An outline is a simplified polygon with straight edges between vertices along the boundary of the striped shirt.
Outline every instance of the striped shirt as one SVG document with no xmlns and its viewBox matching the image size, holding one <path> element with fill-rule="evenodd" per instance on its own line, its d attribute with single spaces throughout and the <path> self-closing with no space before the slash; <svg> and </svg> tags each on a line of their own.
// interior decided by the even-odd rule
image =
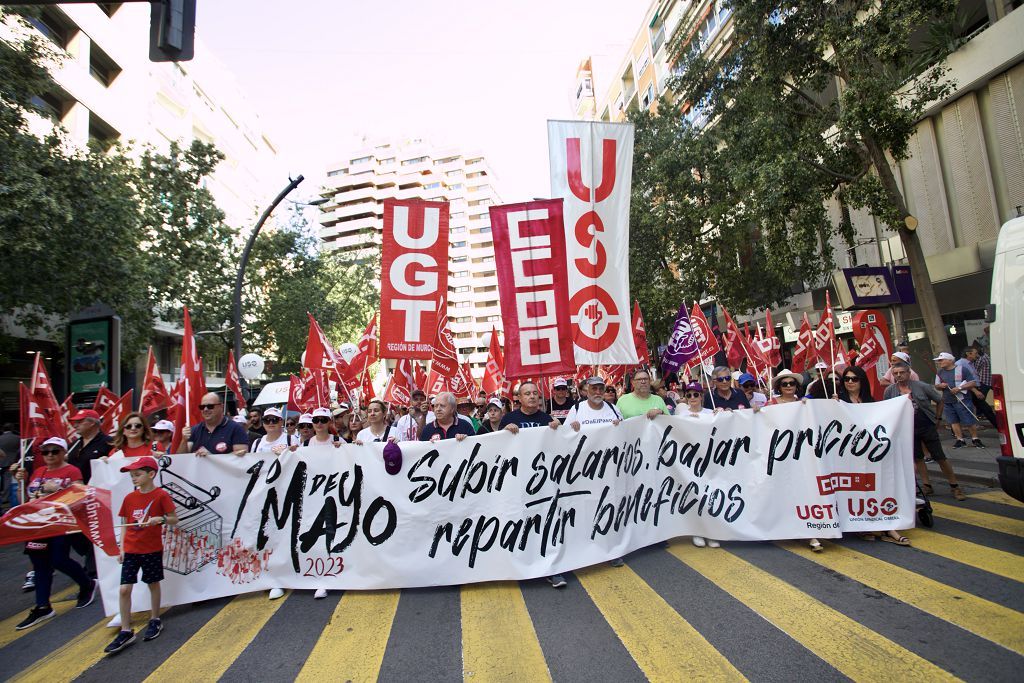
<svg viewBox="0 0 1024 683">
<path fill-rule="evenodd" d="M 979 353 L 978 357 L 971 363 L 977 375 L 979 383 L 987 386 L 991 386 L 992 380 L 990 357 L 983 353 Z"/>
</svg>

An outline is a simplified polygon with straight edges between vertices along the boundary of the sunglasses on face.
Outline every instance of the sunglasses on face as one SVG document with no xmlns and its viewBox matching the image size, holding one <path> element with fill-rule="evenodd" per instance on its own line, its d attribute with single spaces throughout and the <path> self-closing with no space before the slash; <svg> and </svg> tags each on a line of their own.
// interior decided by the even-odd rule
<svg viewBox="0 0 1024 683">
<path fill-rule="evenodd" d="M 143 429 L 143 425 L 138 423 L 134 423 L 130 424 L 126 424 L 124 427 L 125 430 L 139 430 Z"/>
<path fill-rule="evenodd" d="M 200 407 L 201 410 L 212 410 L 221 405 L 220 403 L 216 403 L 214 404 L 201 404 Z"/>
<path fill-rule="evenodd" d="M 310 423 L 302 423 L 297 426 L 301 430 L 307 430 L 312 429 L 312 424 Z"/>
<path fill-rule="evenodd" d="M 312 420 L 313 424 L 328 424 L 332 419 L 325 417 L 317 417 Z"/>
<path fill-rule="evenodd" d="M 47 449 L 39 451 L 43 456 L 51 455 L 57 455 L 63 452 L 59 449 Z"/>
<path fill-rule="evenodd" d="M 718 382 L 727 382 L 731 381 L 731 378 L 727 376 L 724 376 L 720 377 L 715 377 L 715 381 Z"/>
<path fill-rule="evenodd" d="M 758 384 L 751 382 L 747 382 L 749 383 L 745 383 L 741 386 L 744 388 L 756 388 Z"/>
<path fill-rule="evenodd" d="M 784 382 L 780 382 L 779 386 L 782 387 L 794 387 L 798 384 L 794 381 L 782 381 Z"/>
<path fill-rule="evenodd" d="M 847 377 L 843 377 L 843 382 L 846 383 L 855 383 L 861 381 L 855 376 L 845 376 Z"/>
<path fill-rule="evenodd" d="M 702 397 L 702 394 L 698 392 L 687 392 L 685 395 L 686 398 L 698 398 Z"/>
<path fill-rule="evenodd" d="M 263 418 L 262 422 L 266 424 L 276 424 L 281 422 L 281 418 L 271 417 L 265 417 L 267 418 Z"/>
<path fill-rule="evenodd" d="M 287 428 L 288 427 L 295 427 L 297 423 L 290 421 L 286 423 Z"/>
</svg>

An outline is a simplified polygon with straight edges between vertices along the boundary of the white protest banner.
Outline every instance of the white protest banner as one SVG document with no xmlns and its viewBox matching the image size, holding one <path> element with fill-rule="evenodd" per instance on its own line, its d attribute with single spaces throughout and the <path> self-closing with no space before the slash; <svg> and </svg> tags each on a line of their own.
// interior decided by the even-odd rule
<svg viewBox="0 0 1024 683">
<path fill-rule="evenodd" d="M 675 536 L 698 535 L 723 540 L 760 540 L 838 537 L 841 533 L 911 528 L 915 522 L 911 402 L 903 398 L 857 406 L 825 400 L 699 417 L 632 418 L 617 425 L 590 426 L 581 430 L 536 428 L 439 443 L 404 442 L 401 472 L 388 476 L 382 463 L 382 444 L 301 449 L 293 453 L 163 457 L 157 480 L 177 501 L 178 527 L 165 530 L 163 601 L 169 605 L 270 588 L 384 589 L 539 577 L 600 563 Z M 114 511 L 130 488 L 129 476 L 117 471 L 123 460 L 95 461 L 91 485 L 111 489 Z M 115 559 L 97 555 L 107 614 L 116 611 L 119 568 Z M 133 593 L 139 610 L 148 606 L 148 592 L 141 584 Z"/>
<path fill-rule="evenodd" d="M 633 124 L 552 120 L 547 122 L 552 197 L 564 199 L 563 212 L 566 236 L 569 306 L 572 321 L 576 363 L 580 365 L 607 364 L 636 365 L 638 361 L 631 326 L 631 306 L 629 292 L 629 214 L 634 131 Z"/>
</svg>

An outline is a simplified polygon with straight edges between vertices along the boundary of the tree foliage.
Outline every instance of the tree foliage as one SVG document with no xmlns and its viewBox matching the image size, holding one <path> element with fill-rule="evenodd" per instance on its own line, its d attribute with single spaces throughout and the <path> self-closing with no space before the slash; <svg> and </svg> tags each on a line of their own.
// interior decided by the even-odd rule
<svg viewBox="0 0 1024 683">
<path fill-rule="evenodd" d="M 634 194 L 634 223 L 644 235 L 656 232 L 644 223 L 664 224 L 668 231 L 648 254 L 663 254 L 680 275 L 675 284 L 680 299 L 713 296 L 740 312 L 780 304 L 807 285 L 821 286 L 825 274 L 834 267 L 833 237 L 853 238 L 850 225 L 830 219 L 826 206 L 833 198 L 850 208 L 865 208 L 888 226 L 902 226 L 907 211 L 884 158 L 905 159 L 909 140 L 926 106 L 952 90 L 941 61 L 944 51 L 926 50 L 927 25 L 946 19 L 956 4 L 948 0 L 844 0 L 832 3 L 813 0 L 746 0 L 731 3 L 733 30 L 727 50 L 713 55 L 697 47 L 701 38 L 682 26 L 671 48 L 677 60 L 677 74 L 669 86 L 682 95 L 677 104 L 662 101 L 658 115 L 638 114 Z M 633 279 L 642 292 L 651 280 L 641 267 Z M 901 234 L 905 243 L 917 236 Z"/>
</svg>

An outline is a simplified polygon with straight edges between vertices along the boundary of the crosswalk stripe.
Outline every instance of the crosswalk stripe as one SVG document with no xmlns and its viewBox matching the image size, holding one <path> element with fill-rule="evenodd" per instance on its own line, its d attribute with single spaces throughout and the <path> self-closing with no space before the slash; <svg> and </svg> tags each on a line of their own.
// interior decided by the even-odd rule
<svg viewBox="0 0 1024 683">
<path fill-rule="evenodd" d="M 1020 582 L 1024 582 L 1024 560 L 1018 555 L 996 549 L 925 529 L 918 528 L 906 532 L 914 547 L 920 550 L 966 564 L 970 566 Z"/>
<path fill-rule="evenodd" d="M 676 541 L 670 544 L 668 552 L 704 576 L 840 672 L 854 680 L 882 680 L 892 677 L 905 681 L 918 680 L 923 681 L 958 680 L 955 676 L 794 587 L 729 552 L 700 550 L 689 544 Z M 836 638 L 834 633 L 843 633 L 843 638 Z"/>
<path fill-rule="evenodd" d="M 75 607 L 78 587 L 75 585 L 51 596 L 51 603 L 56 615 L 38 626 L 22 630 L 15 630 L 16 625 L 28 615 L 27 611 L 16 614 L 0 622 L 0 649 L 23 636 L 32 633 L 48 624 L 61 615 L 69 611 Z"/>
<path fill-rule="evenodd" d="M 1024 507 L 1023 503 L 1011 497 L 1002 491 L 992 491 L 972 494 L 968 498 L 1017 507 Z"/>
<path fill-rule="evenodd" d="M 400 590 L 381 591 L 346 591 L 340 600 L 330 620 L 325 626 L 318 640 L 297 677 L 296 681 L 349 681 L 355 683 L 377 681 L 400 596 Z"/>
<path fill-rule="evenodd" d="M 932 505 L 935 516 L 1020 537 L 1024 537 L 1024 521 L 993 514 L 981 512 L 951 505 L 933 502 Z"/>
<path fill-rule="evenodd" d="M 742 681 L 746 678 L 691 625 L 629 567 L 611 568 L 604 566 L 580 570 L 575 573 L 593 601 L 649 681 L 710 680 Z"/>
<path fill-rule="evenodd" d="M 461 589 L 461 605 L 463 672 L 463 681 L 486 682 L 502 680 L 550 681 L 551 677 L 530 616 L 518 584 L 513 582 L 492 582 L 464 585 Z"/>
<path fill-rule="evenodd" d="M 926 613 L 946 621 L 1019 654 L 1024 654 L 1024 614 L 895 565 L 835 544 L 823 542 L 825 552 L 815 553 L 803 543 L 784 542 L 777 544 L 787 550 L 917 608 Z"/>
<path fill-rule="evenodd" d="M 259 591 L 241 595 L 233 599 L 220 610 L 146 679 L 147 683 L 169 682 L 174 683 L 197 680 L 217 680 L 246 648 L 290 595 L 290 591 L 279 600 L 268 600 L 265 592 Z"/>
<path fill-rule="evenodd" d="M 10 679 L 7 683 L 69 683 L 98 662 L 105 656 L 103 650 L 117 634 L 117 629 L 107 628 L 110 617 L 106 617 L 56 650 L 48 653 L 37 662 Z M 148 621 L 150 611 L 133 614 L 133 621 Z M 161 613 L 165 612 L 169 608 L 164 608 Z"/>
</svg>

